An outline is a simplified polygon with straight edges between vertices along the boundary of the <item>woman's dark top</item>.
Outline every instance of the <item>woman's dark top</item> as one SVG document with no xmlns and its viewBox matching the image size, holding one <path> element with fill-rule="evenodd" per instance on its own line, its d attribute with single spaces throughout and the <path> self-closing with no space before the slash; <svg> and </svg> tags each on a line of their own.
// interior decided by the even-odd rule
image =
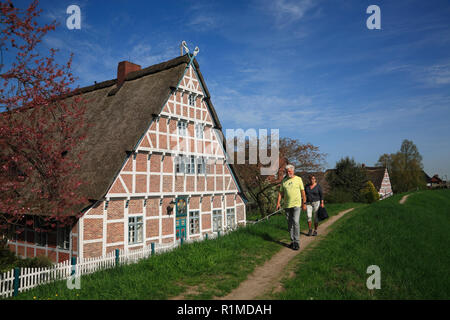
<svg viewBox="0 0 450 320">
<path fill-rule="evenodd" d="M 305 187 L 305 191 L 307 199 L 306 202 L 312 202 L 319 201 L 323 200 L 322 189 L 320 185 L 318 184 L 313 188 L 311 190 L 311 185 L 309 184 Z"/>
</svg>

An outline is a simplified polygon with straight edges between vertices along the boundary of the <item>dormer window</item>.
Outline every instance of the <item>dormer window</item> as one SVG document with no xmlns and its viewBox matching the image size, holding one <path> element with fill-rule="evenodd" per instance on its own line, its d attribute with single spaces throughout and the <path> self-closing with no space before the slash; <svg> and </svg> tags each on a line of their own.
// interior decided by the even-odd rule
<svg viewBox="0 0 450 320">
<path fill-rule="evenodd" d="M 188 100 L 190 106 L 195 106 L 195 96 L 194 94 L 190 94 Z"/>
</svg>

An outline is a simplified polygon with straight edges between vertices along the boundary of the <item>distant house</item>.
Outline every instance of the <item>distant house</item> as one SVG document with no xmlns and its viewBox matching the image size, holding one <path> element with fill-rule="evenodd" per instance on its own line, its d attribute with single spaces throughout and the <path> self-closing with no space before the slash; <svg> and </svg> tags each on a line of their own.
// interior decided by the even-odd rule
<svg viewBox="0 0 450 320">
<path fill-rule="evenodd" d="M 80 211 L 82 216 L 73 220 L 73 225 L 43 233 L 36 231 L 41 222 L 40 214 L 23 216 L 24 233 L 11 235 L 8 242 L 10 249 L 20 256 L 27 257 L 46 255 L 54 261 L 63 261 L 73 257 L 92 257 L 101 256 L 116 249 L 134 250 L 155 243 L 169 243 L 181 239 L 194 239 L 208 233 L 216 233 L 222 230 L 235 228 L 246 221 L 245 197 L 233 165 L 227 162 L 225 149 L 221 138 L 222 128 L 197 61 L 188 54 L 143 69 L 138 65 L 125 61 L 119 63 L 117 78 L 80 89 L 88 102 L 86 115 L 89 126 L 86 138 L 80 147 L 85 153 L 78 172 L 80 180 L 88 183 L 80 192 L 89 200 Z"/>
<path fill-rule="evenodd" d="M 428 188 L 443 188 L 447 186 L 447 182 L 439 178 L 438 174 L 433 175 L 433 177 L 429 177 L 424 171 L 422 171 Z"/>
<path fill-rule="evenodd" d="M 367 177 L 374 185 L 376 189 L 380 196 L 380 199 L 384 199 L 388 197 L 393 195 L 393 193 L 387 168 L 383 167 L 366 167 L 364 164 L 363 167 L 365 169 Z M 330 191 L 330 187 L 326 179 L 327 175 L 336 169 L 329 169 L 324 172 L 297 172 L 296 174 L 301 177 L 305 185 L 309 182 L 309 175 L 314 174 L 318 182 L 322 187 L 324 194 L 326 194 Z"/>
<path fill-rule="evenodd" d="M 388 197 L 393 195 L 392 187 L 391 184 L 388 171 L 386 167 L 370 167 L 364 166 L 368 180 L 370 180 L 374 185 L 380 196 L 380 199 L 384 199 Z"/>
</svg>

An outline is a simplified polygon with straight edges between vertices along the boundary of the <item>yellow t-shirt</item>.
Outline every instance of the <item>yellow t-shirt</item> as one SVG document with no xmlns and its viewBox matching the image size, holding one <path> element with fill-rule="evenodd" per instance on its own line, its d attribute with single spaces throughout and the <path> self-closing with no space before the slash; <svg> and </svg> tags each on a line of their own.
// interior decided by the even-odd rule
<svg viewBox="0 0 450 320">
<path fill-rule="evenodd" d="M 290 178 L 288 176 L 283 179 L 279 191 L 283 193 L 283 200 L 284 208 L 301 207 L 301 190 L 304 190 L 303 182 L 301 178 L 297 176 Z"/>
</svg>

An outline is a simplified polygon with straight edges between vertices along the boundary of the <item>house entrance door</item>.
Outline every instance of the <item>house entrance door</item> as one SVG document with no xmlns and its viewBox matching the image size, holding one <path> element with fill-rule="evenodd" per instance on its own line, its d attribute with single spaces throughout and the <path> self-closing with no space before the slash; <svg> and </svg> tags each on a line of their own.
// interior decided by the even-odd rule
<svg viewBox="0 0 450 320">
<path fill-rule="evenodd" d="M 176 200 L 176 239 L 178 240 L 182 238 L 184 241 L 186 238 L 186 229 L 187 207 L 187 198 L 188 197 L 184 196 L 182 197 L 178 197 Z"/>
</svg>

